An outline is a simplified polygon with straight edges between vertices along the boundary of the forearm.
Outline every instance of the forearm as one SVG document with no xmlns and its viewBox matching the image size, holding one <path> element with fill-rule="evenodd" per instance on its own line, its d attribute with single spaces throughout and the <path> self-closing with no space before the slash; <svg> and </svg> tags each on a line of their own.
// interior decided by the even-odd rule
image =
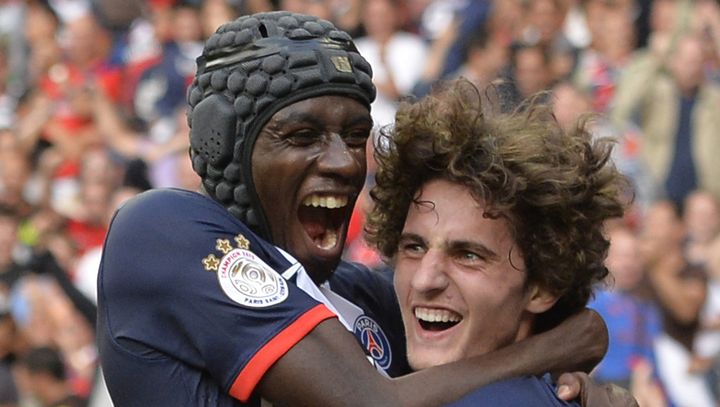
<svg viewBox="0 0 720 407">
<path fill-rule="evenodd" d="M 104 140 L 113 149 L 124 156 L 133 158 L 139 156 L 141 149 L 140 145 L 141 141 L 137 134 L 129 130 L 118 114 L 115 106 L 105 95 L 98 93 L 95 98 L 94 113 L 94 117 L 100 134 Z"/>
<path fill-rule="evenodd" d="M 50 102 L 44 98 L 36 97 L 31 103 L 31 108 L 28 114 L 20 120 L 17 130 L 17 141 L 22 151 L 29 154 L 35 147 L 41 135 L 43 128 L 47 123 L 49 119 L 49 106 Z"/>
</svg>

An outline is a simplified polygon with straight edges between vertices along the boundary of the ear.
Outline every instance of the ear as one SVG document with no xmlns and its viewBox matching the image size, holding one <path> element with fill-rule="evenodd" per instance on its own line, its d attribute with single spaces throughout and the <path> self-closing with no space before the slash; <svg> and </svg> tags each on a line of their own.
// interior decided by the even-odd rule
<svg viewBox="0 0 720 407">
<path fill-rule="evenodd" d="M 525 308 L 526 311 L 535 314 L 540 314 L 550 309 L 558 300 L 558 296 L 551 293 L 547 290 L 535 284 L 533 284 L 529 289 L 529 301 Z"/>
</svg>

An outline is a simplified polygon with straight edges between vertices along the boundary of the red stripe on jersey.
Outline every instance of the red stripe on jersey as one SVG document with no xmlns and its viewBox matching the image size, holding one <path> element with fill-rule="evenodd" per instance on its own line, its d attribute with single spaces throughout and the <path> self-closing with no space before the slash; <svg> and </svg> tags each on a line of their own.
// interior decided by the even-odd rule
<svg viewBox="0 0 720 407">
<path fill-rule="evenodd" d="M 250 360 L 245 367 L 239 374 L 232 385 L 229 392 L 231 396 L 243 402 L 248 400 L 256 386 L 269 368 L 291 348 L 301 340 L 321 322 L 337 316 L 323 304 L 318 304 L 302 315 L 295 321 L 280 332 L 261 348 Z"/>
</svg>

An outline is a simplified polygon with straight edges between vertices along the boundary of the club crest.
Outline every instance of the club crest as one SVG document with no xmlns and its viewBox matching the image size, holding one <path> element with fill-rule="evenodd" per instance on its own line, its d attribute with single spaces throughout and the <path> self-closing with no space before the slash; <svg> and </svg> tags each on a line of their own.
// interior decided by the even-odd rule
<svg viewBox="0 0 720 407">
<path fill-rule="evenodd" d="M 216 247 L 223 255 L 219 259 L 212 253 L 201 261 L 207 271 L 216 271 L 219 283 L 224 293 L 231 299 L 241 305 L 253 308 L 263 308 L 282 303 L 288 296 L 288 289 L 286 281 L 260 258 L 248 249 L 250 244 L 244 236 L 239 235 L 234 239 L 239 247 L 234 248 L 228 239 L 218 239 Z"/>
<path fill-rule="evenodd" d="M 385 371 L 391 365 L 392 357 L 391 350 L 389 342 L 385 334 L 379 325 L 371 318 L 365 315 L 362 315 L 355 320 L 353 329 L 355 334 L 360 340 L 369 356 L 371 356 L 377 365 Z"/>
</svg>

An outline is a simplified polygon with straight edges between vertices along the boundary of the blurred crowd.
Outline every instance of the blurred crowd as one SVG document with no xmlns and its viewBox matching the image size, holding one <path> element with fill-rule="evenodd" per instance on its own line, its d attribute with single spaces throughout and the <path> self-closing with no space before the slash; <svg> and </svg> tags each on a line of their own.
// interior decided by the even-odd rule
<svg viewBox="0 0 720 407">
<path fill-rule="evenodd" d="M 173 187 L 197 190 L 200 182 L 189 165 L 185 94 L 205 39 L 222 23 L 248 13 L 280 9 L 309 13 L 332 21 L 355 37 L 358 49 L 372 65 L 378 96 L 371 109 L 377 130 L 392 123 L 396 107 L 402 100 L 424 96 L 438 81 L 463 75 L 511 108 L 522 108 L 523 97 L 546 97 L 563 127 L 585 119 L 597 137 L 615 137 L 614 163 L 630 178 L 632 203 L 625 217 L 607 226 L 611 244 L 607 265 L 611 273 L 591 304 L 606 319 L 611 335 L 608 355 L 593 374 L 597 381 L 617 383 L 631 390 L 642 406 L 719 406 L 720 394 L 720 162 L 720 1 L 709 0 L 0 0 L 0 406 L 108 406 L 97 364 L 94 334 L 97 271 L 106 229 L 115 209 L 131 196 L 151 188 Z M 362 240 L 363 211 L 370 203 L 366 193 L 358 202 L 349 235 L 346 258 L 379 267 L 382 261 Z M 368 185 L 373 181 L 370 147 Z"/>
</svg>

